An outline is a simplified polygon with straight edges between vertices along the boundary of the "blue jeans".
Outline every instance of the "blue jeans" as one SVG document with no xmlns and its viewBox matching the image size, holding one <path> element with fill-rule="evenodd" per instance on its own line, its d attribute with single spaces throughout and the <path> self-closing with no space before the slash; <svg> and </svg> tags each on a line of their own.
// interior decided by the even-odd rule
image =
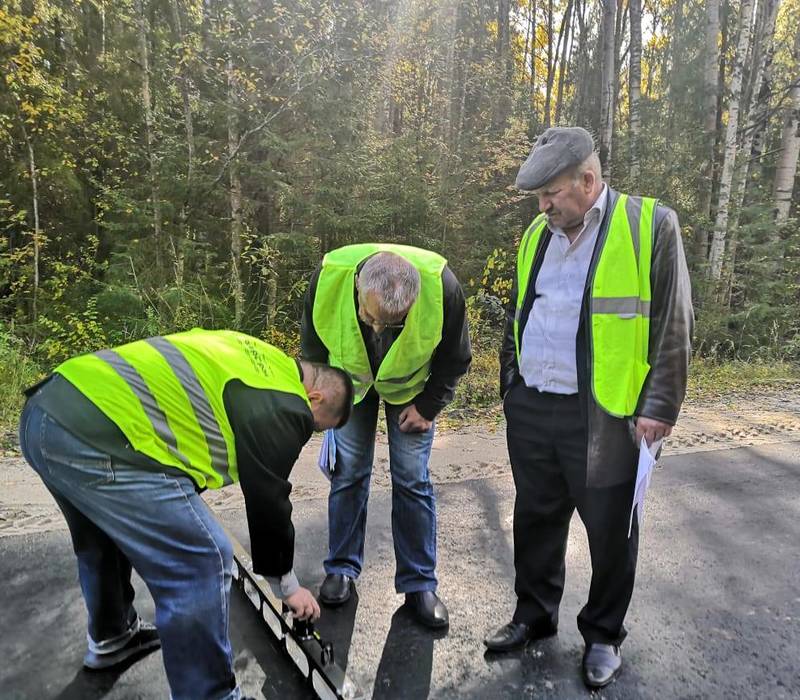
<svg viewBox="0 0 800 700">
<path fill-rule="evenodd" d="M 428 465 L 434 434 L 434 427 L 423 433 L 402 433 L 399 428 L 399 415 L 404 407 L 385 404 L 392 487 L 392 529 L 396 562 L 395 589 L 400 593 L 436 590 L 436 505 Z M 348 423 L 336 432 L 336 466 L 333 474 L 329 502 L 329 554 L 324 564 L 326 574 L 346 574 L 354 579 L 358 577 L 363 567 L 368 495 L 373 462 L 379 398 L 372 391 L 364 400 L 355 405 Z"/>
<path fill-rule="evenodd" d="M 155 601 L 157 629 L 161 640 L 164 664 L 173 700 L 237 700 L 241 697 L 233 674 L 232 653 L 227 631 L 233 554 L 229 540 L 195 490 L 192 479 L 147 471 L 112 459 L 69 433 L 36 405 L 27 404 L 20 421 L 20 442 L 24 457 L 44 481 L 67 520 L 78 561 L 79 578 L 88 613 L 88 640 L 90 649 L 101 652 L 117 650 L 129 640 L 138 626 L 138 616 L 133 606 L 134 593 L 130 580 L 132 566 L 144 580 Z"/>
</svg>

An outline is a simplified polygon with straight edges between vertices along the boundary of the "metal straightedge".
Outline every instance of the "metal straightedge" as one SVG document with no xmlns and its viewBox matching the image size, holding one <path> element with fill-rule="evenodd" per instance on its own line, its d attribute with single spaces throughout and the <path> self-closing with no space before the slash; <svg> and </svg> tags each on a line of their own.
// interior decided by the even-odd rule
<svg viewBox="0 0 800 700">
<path fill-rule="evenodd" d="M 234 549 L 233 580 L 260 614 L 269 630 L 277 639 L 300 672 L 306 679 L 317 696 L 322 700 L 362 700 L 366 697 L 336 662 L 332 643 L 323 641 L 311 622 L 293 619 L 292 614 L 273 593 L 266 580 L 252 571 L 252 561 L 250 556 L 234 536 L 227 532 Z"/>
</svg>

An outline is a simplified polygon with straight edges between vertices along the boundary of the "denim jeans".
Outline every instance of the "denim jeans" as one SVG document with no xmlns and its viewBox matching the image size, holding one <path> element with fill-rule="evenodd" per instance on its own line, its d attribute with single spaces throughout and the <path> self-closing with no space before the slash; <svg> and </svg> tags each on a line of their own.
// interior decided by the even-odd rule
<svg viewBox="0 0 800 700">
<path fill-rule="evenodd" d="M 436 505 L 428 465 L 434 434 L 434 427 L 423 433 L 404 433 L 399 430 L 399 415 L 404 407 L 385 404 L 392 487 L 392 529 L 396 562 L 395 589 L 400 593 L 436 590 Z M 348 423 L 336 432 L 336 466 L 333 474 L 329 502 L 329 554 L 324 564 L 326 574 L 346 574 L 354 579 L 358 577 L 363 567 L 368 495 L 373 462 L 379 399 L 372 391 L 365 399 L 355 405 Z"/>
<path fill-rule="evenodd" d="M 20 442 L 24 456 L 49 489 L 67 520 L 77 558 L 80 582 L 88 613 L 88 643 L 93 652 L 110 652 L 122 647 L 138 629 L 138 617 L 133 606 L 134 593 L 130 580 L 132 566 L 146 582 L 155 602 L 156 624 L 161 641 L 165 668 L 173 700 L 238 700 L 240 693 L 235 681 L 228 631 L 229 602 L 233 553 L 230 542 L 197 493 L 192 479 L 143 470 L 114 460 L 66 431 L 40 408 L 29 401 L 20 421 Z"/>
</svg>

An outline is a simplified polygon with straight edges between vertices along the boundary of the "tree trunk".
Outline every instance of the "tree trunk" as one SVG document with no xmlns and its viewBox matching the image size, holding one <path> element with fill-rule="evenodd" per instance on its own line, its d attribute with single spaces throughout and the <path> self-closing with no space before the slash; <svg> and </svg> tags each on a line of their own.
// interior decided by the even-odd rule
<svg viewBox="0 0 800 700">
<path fill-rule="evenodd" d="M 753 160 L 753 140 L 760 121 L 766 118 L 767 105 L 760 104 L 757 98 L 762 97 L 762 87 L 766 69 L 772 59 L 774 43 L 774 36 L 779 0 L 766 0 L 760 7 L 760 24 L 756 38 L 753 54 L 757 61 L 752 79 L 751 101 L 749 106 L 747 124 L 742 134 L 739 163 L 734 180 L 735 186 L 732 198 L 730 230 L 735 231 L 738 226 L 751 164 Z M 733 250 L 731 250 L 730 264 L 733 264 Z"/>
<path fill-rule="evenodd" d="M 142 74 L 141 95 L 142 107 L 145 120 L 145 132 L 146 152 L 148 157 L 151 192 L 155 257 L 155 267 L 159 277 L 162 269 L 162 235 L 161 206 L 158 182 L 157 163 L 154 151 L 153 119 L 151 101 L 147 22 L 143 0 L 136 0 L 139 34 L 139 57 Z"/>
<path fill-rule="evenodd" d="M 800 31 L 795 35 L 793 83 L 791 87 L 781 139 L 780 155 L 777 164 L 773 190 L 773 198 L 775 206 L 775 216 L 776 224 L 780 225 L 786 222 L 789 217 L 794 184 L 800 151 Z"/>
<path fill-rule="evenodd" d="M 234 304 L 234 316 L 236 328 L 239 329 L 243 316 L 244 294 L 241 269 L 242 255 L 242 233 L 243 229 L 242 216 L 242 189 L 238 161 L 236 157 L 239 135 L 237 111 L 238 104 L 236 86 L 236 79 L 232 55 L 229 52 L 226 62 L 227 88 L 228 92 L 227 117 L 229 163 L 230 207 L 231 225 L 230 232 L 231 281 Z M 229 30 L 228 37 L 232 36 Z"/>
<path fill-rule="evenodd" d="M 640 175 L 640 156 L 639 147 L 641 126 L 640 113 L 641 83 L 641 51 L 642 47 L 641 26 L 641 0 L 630 0 L 629 10 L 630 14 L 630 76 L 629 95 L 630 105 L 629 109 L 630 131 L 630 178 L 633 182 L 637 181 Z"/>
<path fill-rule="evenodd" d="M 446 16 L 447 46 L 445 72 L 447 84 L 445 92 L 446 98 L 444 102 L 442 133 L 450 153 L 452 153 L 454 144 L 454 110 L 456 75 L 455 60 L 455 52 L 458 30 L 458 0 L 449 0 Z M 441 160 L 449 165 L 449 157 Z"/>
<path fill-rule="evenodd" d="M 704 115 L 703 128 L 706 153 L 701 167 L 699 211 L 702 222 L 698 228 L 698 233 L 695 245 L 695 252 L 700 260 L 706 260 L 708 244 L 708 228 L 706 224 L 711 218 L 712 185 L 714 169 L 717 118 L 718 83 L 719 77 L 719 54 L 718 39 L 720 27 L 719 8 L 719 0 L 706 0 L 706 24 L 704 58 Z"/>
<path fill-rule="evenodd" d="M 191 82 L 188 67 L 182 54 L 179 64 L 180 87 L 182 98 L 187 154 L 185 191 L 179 214 L 180 237 L 177 245 L 176 264 L 176 280 L 178 288 L 182 287 L 184 275 L 185 244 L 188 238 L 187 224 L 189 204 L 192 196 L 194 164 L 194 139 L 193 116 L 190 98 Z M 182 26 L 180 8 L 178 0 L 171 0 L 170 4 L 176 37 L 181 53 L 185 54 L 187 48 Z"/>
<path fill-rule="evenodd" d="M 751 152 L 752 163 L 759 163 L 759 168 L 751 170 L 751 182 L 747 183 L 746 189 L 751 185 L 753 180 L 763 174 L 763 158 L 771 113 L 770 107 L 772 102 L 773 92 L 773 76 L 775 45 L 775 33 L 776 19 L 771 19 L 772 28 L 768 46 L 764 49 L 767 54 L 762 57 L 763 67 L 763 74 L 760 91 L 755 95 L 756 109 L 753 113 L 752 121 L 754 129 Z M 779 11 L 781 0 L 770 0 L 770 4 L 774 3 L 773 9 L 776 17 Z M 796 64 L 800 59 L 800 55 L 794 59 Z M 797 35 L 800 37 L 800 30 Z"/>
<path fill-rule="evenodd" d="M 739 27 L 739 35 L 731 78 L 730 95 L 722 172 L 720 179 L 718 203 L 709 259 L 709 267 L 712 278 L 718 281 L 721 277 L 728 222 L 732 178 L 737 149 L 737 135 L 742 87 L 743 65 L 749 47 L 751 32 L 753 0 L 742 0 Z"/>
<path fill-rule="evenodd" d="M 499 132 L 505 129 L 511 110 L 510 78 L 508 69 L 510 57 L 510 0 L 497 0 L 497 34 L 495 44 L 495 75 L 497 80 L 492 120 L 494 131 Z"/>
<path fill-rule="evenodd" d="M 552 91 L 555 68 L 553 60 L 553 0 L 548 0 L 547 13 L 547 70 L 545 90 L 544 125 L 545 129 L 551 127 L 552 101 Z"/>
<path fill-rule="evenodd" d="M 31 180 L 33 220 L 34 228 L 32 241 L 34 254 L 33 267 L 33 283 L 31 313 L 31 320 L 35 323 L 38 318 L 38 294 L 40 283 L 40 230 L 38 188 L 38 178 L 34 147 L 25 125 L 24 119 L 20 113 L 20 124 L 28 152 L 29 170 Z"/>
<path fill-rule="evenodd" d="M 558 84 L 555 113 L 555 121 L 556 125 L 560 125 L 563 105 L 563 91 L 569 60 L 568 45 L 572 36 L 571 31 L 573 0 L 567 0 L 564 21 L 562 25 L 564 35 L 563 39 L 562 53 L 560 61 L 558 77 Z"/>
<path fill-rule="evenodd" d="M 538 120 L 536 112 L 536 71 L 537 37 L 537 7 L 536 0 L 530 0 L 530 16 L 531 38 L 530 61 L 529 97 L 530 111 L 530 117 L 528 126 L 529 136 L 532 139 L 536 134 L 538 124 Z"/>
<path fill-rule="evenodd" d="M 602 167 L 602 172 L 604 179 L 609 180 L 612 152 L 613 120 L 615 107 L 614 102 L 615 35 L 616 5 L 616 0 L 603 0 L 602 49 L 601 92 L 600 140 L 599 151 Z"/>
</svg>

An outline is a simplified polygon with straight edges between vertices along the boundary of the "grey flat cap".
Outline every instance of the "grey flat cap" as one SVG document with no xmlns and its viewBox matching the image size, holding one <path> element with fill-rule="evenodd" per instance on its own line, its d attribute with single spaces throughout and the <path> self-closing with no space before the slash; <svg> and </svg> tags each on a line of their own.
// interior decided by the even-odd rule
<svg viewBox="0 0 800 700">
<path fill-rule="evenodd" d="M 583 162 L 594 150 L 594 142 L 589 132 L 580 127 L 551 127 L 539 136 L 526 160 L 519 170 L 515 184 L 520 190 L 533 190 L 541 187 L 567 169 Z"/>
</svg>

